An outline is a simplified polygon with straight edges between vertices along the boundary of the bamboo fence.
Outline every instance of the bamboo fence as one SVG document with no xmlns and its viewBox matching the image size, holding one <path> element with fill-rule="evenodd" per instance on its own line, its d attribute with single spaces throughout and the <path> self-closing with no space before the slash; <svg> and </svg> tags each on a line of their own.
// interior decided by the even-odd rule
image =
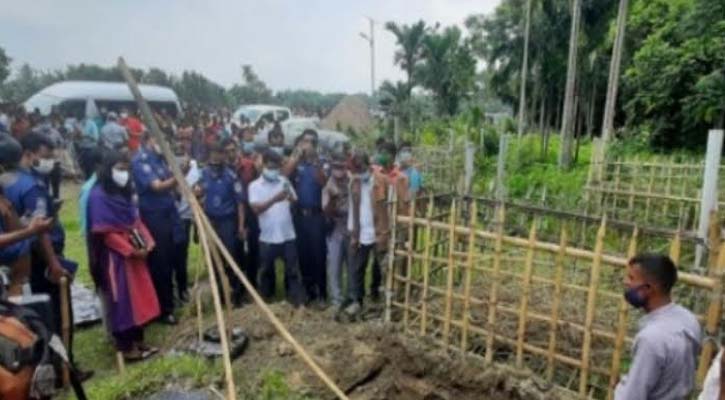
<svg viewBox="0 0 725 400">
<path fill-rule="evenodd" d="M 700 194 L 704 172 L 704 161 L 680 160 L 670 157 L 646 161 L 618 159 L 592 163 L 585 192 L 587 211 L 599 215 L 606 214 L 617 219 L 630 220 L 645 224 L 696 231 L 700 209 Z M 722 167 L 719 175 L 721 184 L 725 183 L 725 167 Z M 725 192 L 720 197 L 720 208 L 725 205 Z"/>
<path fill-rule="evenodd" d="M 494 206 L 469 198 L 440 196 L 428 200 L 425 208 L 410 204 L 410 212 L 394 217 L 393 231 L 391 249 L 394 255 L 389 264 L 387 315 L 391 320 L 400 321 L 405 332 L 430 338 L 444 348 L 480 356 L 484 363 L 505 362 L 533 371 L 559 387 L 593 398 L 611 398 L 613 389 L 627 359 L 637 316 L 623 303 L 622 282 L 628 258 L 640 248 L 641 235 L 637 227 L 633 227 L 624 252 L 608 252 L 606 240 L 611 225 L 606 218 L 598 221 L 597 232 L 583 247 L 569 235 L 567 223 L 560 223 L 557 240 L 542 239 L 536 217 L 525 232 L 510 232 L 507 227 L 508 211 L 504 206 Z M 704 273 L 681 271 L 674 295 L 676 301 L 693 311 L 702 323 L 709 339 L 719 334 L 725 252 L 716 221 L 712 223 L 708 242 L 708 270 Z M 715 349 L 714 341 L 706 340 L 699 362 L 698 382 L 702 381 Z M 681 258 L 682 238 L 674 234 L 666 251 L 678 264 Z M 493 221 L 486 221 L 486 214 L 494 214 Z"/>
<path fill-rule="evenodd" d="M 416 161 L 416 165 L 420 172 L 424 182 L 424 187 L 434 193 L 438 193 L 455 191 L 459 189 L 463 186 L 463 180 L 465 173 L 465 146 L 455 145 L 457 146 L 415 146 L 412 150 L 413 156 Z"/>
</svg>

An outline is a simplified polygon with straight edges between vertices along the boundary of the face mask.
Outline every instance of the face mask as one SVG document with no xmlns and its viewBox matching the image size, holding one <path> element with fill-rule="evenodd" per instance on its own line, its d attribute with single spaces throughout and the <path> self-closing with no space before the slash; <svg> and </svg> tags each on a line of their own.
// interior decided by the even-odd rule
<svg viewBox="0 0 725 400">
<path fill-rule="evenodd" d="M 401 163 L 405 163 L 409 162 L 412 158 L 412 154 L 408 152 L 404 152 L 399 155 L 399 160 Z"/>
<path fill-rule="evenodd" d="M 124 119 L 128 117 L 128 114 L 126 113 L 122 113 L 121 112 L 120 117 Z"/>
<path fill-rule="evenodd" d="M 42 175 L 46 175 L 51 172 L 54 166 L 55 162 L 55 160 L 51 158 L 42 158 L 38 160 L 37 164 L 33 167 L 36 172 Z"/>
<path fill-rule="evenodd" d="M 270 149 L 279 155 L 283 155 L 283 147 L 279 146 L 272 146 Z"/>
<path fill-rule="evenodd" d="M 279 179 L 279 170 L 277 169 L 272 169 L 264 168 L 262 174 L 265 179 L 270 182 L 277 182 Z"/>
<path fill-rule="evenodd" d="M 382 166 L 387 166 L 390 160 L 390 158 L 388 154 L 384 154 L 382 153 L 377 155 L 377 160 L 376 158 L 377 164 L 378 164 Z"/>
<path fill-rule="evenodd" d="M 114 168 L 112 170 L 112 178 L 118 187 L 122 188 L 126 187 L 127 184 L 129 180 L 129 172 L 126 170 L 121 170 Z"/>
<path fill-rule="evenodd" d="M 255 150 L 255 146 L 254 142 L 243 142 L 243 152 L 246 154 L 250 154 L 254 152 Z"/>
<path fill-rule="evenodd" d="M 638 291 L 641 288 L 648 284 L 644 284 L 638 286 L 626 289 L 624 293 L 624 298 L 629 304 L 635 308 L 641 308 L 645 306 L 647 302 L 646 299 L 641 296 Z"/>
</svg>

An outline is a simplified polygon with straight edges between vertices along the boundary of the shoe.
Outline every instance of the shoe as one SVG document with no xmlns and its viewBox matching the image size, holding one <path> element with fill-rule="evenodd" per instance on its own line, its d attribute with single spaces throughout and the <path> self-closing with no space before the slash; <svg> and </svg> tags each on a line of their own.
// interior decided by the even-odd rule
<svg viewBox="0 0 725 400">
<path fill-rule="evenodd" d="M 349 316 L 354 316 L 352 317 L 359 315 L 362 310 L 362 308 L 359 302 L 354 302 L 349 305 L 349 306 L 345 308 L 344 312 Z"/>
<path fill-rule="evenodd" d="M 164 315 L 159 318 L 159 322 L 160 322 L 166 325 L 174 326 L 178 324 L 178 320 L 176 318 L 173 314 L 167 314 L 165 315 Z"/>
</svg>

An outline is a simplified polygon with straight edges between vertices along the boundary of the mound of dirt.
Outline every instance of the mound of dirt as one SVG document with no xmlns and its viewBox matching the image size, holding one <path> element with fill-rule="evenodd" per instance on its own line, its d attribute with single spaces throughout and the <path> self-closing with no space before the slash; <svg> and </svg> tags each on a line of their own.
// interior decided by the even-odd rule
<svg viewBox="0 0 725 400">
<path fill-rule="evenodd" d="M 345 96 L 321 122 L 321 126 L 325 129 L 336 130 L 346 130 L 351 128 L 358 133 L 367 133 L 373 126 L 373 120 L 369 112 L 368 106 L 362 98 L 358 96 Z"/>
<path fill-rule="evenodd" d="M 553 393 L 528 374 L 501 367 L 484 368 L 482 361 L 445 353 L 434 346 L 399 334 L 393 325 L 385 326 L 378 321 L 355 323 L 336 323 L 331 313 L 304 309 L 294 309 L 285 303 L 273 304 L 272 309 L 309 353 L 351 399 L 377 400 L 442 399 L 558 399 Z M 234 325 L 242 327 L 250 337 L 249 349 L 234 363 L 235 376 L 252 378 L 247 382 L 239 382 L 240 389 L 253 391 L 260 383 L 264 371 L 281 371 L 291 389 L 317 398 L 330 399 L 335 397 L 296 355 L 292 346 L 282 339 L 256 306 L 247 306 L 233 314 Z M 193 333 L 187 338 L 193 340 Z"/>
</svg>

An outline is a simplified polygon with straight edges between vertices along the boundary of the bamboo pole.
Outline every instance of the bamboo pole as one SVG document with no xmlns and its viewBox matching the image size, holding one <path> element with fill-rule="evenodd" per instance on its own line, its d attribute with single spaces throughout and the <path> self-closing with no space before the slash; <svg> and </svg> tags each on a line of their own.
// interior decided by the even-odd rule
<svg viewBox="0 0 725 400">
<path fill-rule="evenodd" d="M 647 194 L 645 206 L 645 212 L 644 221 L 648 221 L 650 212 L 651 196 L 653 193 L 655 174 L 655 166 L 650 169 L 649 181 L 647 187 Z"/>
<path fill-rule="evenodd" d="M 718 331 L 722 315 L 723 278 L 725 277 L 725 242 L 722 242 L 718 220 L 716 211 L 712 211 L 710 216 L 709 237 L 709 243 L 708 272 L 709 276 L 716 280 L 716 284 L 711 294 L 711 300 L 707 312 L 704 333 L 707 338 L 712 338 L 714 339 L 704 341 L 701 353 L 699 359 L 699 364 L 697 372 L 697 378 L 698 388 L 702 384 L 717 346 L 714 342 L 718 336 Z"/>
<path fill-rule="evenodd" d="M 493 361 L 493 349 L 495 338 L 496 311 L 498 300 L 499 273 L 501 265 L 501 260 L 503 245 L 503 233 L 505 221 L 505 206 L 502 204 L 497 211 L 497 228 L 495 238 L 495 244 L 493 266 L 492 286 L 489 300 L 487 324 L 489 333 L 486 340 L 486 347 L 485 362 L 490 365 Z"/>
<path fill-rule="evenodd" d="M 621 358 L 627 331 L 627 326 L 629 307 L 623 296 L 619 304 L 616 338 L 614 344 L 614 350 L 612 354 L 612 361 L 610 371 L 610 375 L 607 398 L 610 400 L 613 399 L 614 389 L 620 377 L 618 377 L 621 365 Z M 632 234 L 627 254 L 629 258 L 634 257 L 637 252 L 638 231 L 636 227 Z"/>
<path fill-rule="evenodd" d="M 565 251 L 567 244 L 567 237 L 566 230 L 562 227 L 560 235 L 560 248 L 556 260 L 556 268 L 554 284 L 554 291 L 552 308 L 550 326 L 550 331 L 548 351 L 547 356 L 548 360 L 546 374 L 547 380 L 551 381 L 553 379 L 558 325 L 559 310 L 561 299 L 563 273 L 565 257 Z"/>
<path fill-rule="evenodd" d="M 414 245 L 413 241 L 415 237 L 414 233 L 415 225 L 411 220 L 408 225 L 408 235 L 406 276 L 407 280 L 404 286 L 404 302 L 406 307 L 403 311 L 403 325 L 405 330 L 408 330 L 409 320 L 409 314 L 407 308 L 410 301 L 410 282 L 413 266 L 413 255 Z M 409 216 L 415 216 L 415 210 L 416 198 L 414 197 L 409 203 Z"/>
<path fill-rule="evenodd" d="M 679 266 L 680 259 L 681 253 L 681 240 L 679 232 L 678 233 L 671 242 L 669 252 L 669 256 L 675 265 L 675 266 Z"/>
<path fill-rule="evenodd" d="M 468 342 L 468 331 L 470 320 L 469 312 L 470 310 L 470 296 L 473 265 L 474 261 L 475 244 L 475 231 L 477 220 L 477 203 L 472 201 L 471 210 L 470 230 L 468 238 L 468 243 L 466 267 L 465 273 L 464 288 L 463 323 L 461 341 L 461 350 L 465 352 L 467 350 Z"/>
<path fill-rule="evenodd" d="M 211 246 L 211 251 L 214 268 L 218 274 L 218 279 L 221 284 L 221 291 L 224 300 L 225 320 L 230 322 L 225 331 L 228 339 L 231 340 L 231 332 L 232 328 L 231 323 L 232 317 L 232 300 L 230 284 L 224 268 L 224 263 L 221 258 L 218 248 Z"/>
<path fill-rule="evenodd" d="M 445 313 L 445 318 L 443 330 L 443 339 L 445 343 L 449 344 L 450 334 L 450 327 L 452 308 L 453 280 L 454 276 L 454 259 L 453 254 L 456 244 L 455 240 L 456 230 L 456 212 L 457 208 L 456 199 L 453 199 L 451 205 L 451 215 L 449 221 L 449 234 L 448 257 L 447 269 L 446 288 Z"/>
<path fill-rule="evenodd" d="M 425 228 L 425 240 L 423 260 L 423 286 L 421 298 L 422 302 L 421 307 L 421 319 L 420 334 L 424 336 L 426 334 L 427 324 L 428 298 L 429 282 L 430 278 L 429 276 L 431 260 L 431 244 L 432 222 L 432 217 L 434 206 L 434 200 L 432 196 L 429 200 Z"/>
<path fill-rule="evenodd" d="M 386 296 L 386 305 L 384 313 L 384 321 L 387 323 L 391 322 L 391 311 L 393 292 L 393 277 L 395 269 L 395 249 L 397 237 L 397 224 L 398 220 L 397 216 L 398 202 L 399 200 L 396 192 L 394 190 L 391 206 L 391 231 L 388 252 L 388 260 L 387 271 L 385 271 L 386 283 L 385 298 Z M 413 213 L 410 217 L 415 217 Z"/>
<path fill-rule="evenodd" d="M 516 366 L 520 369 L 523 365 L 523 345 L 525 341 L 526 327 L 531 281 L 533 270 L 534 246 L 536 240 L 536 222 L 534 221 L 530 229 L 529 238 L 529 244 L 527 247 L 527 252 L 525 264 L 525 270 L 523 280 L 523 287 L 520 306 L 517 338 L 516 361 Z"/>
<path fill-rule="evenodd" d="M 605 216 L 597 233 L 595 248 L 595 255 L 592 261 L 592 268 L 590 274 L 589 292 L 587 298 L 587 305 L 585 323 L 584 339 L 582 349 L 582 366 L 580 380 L 579 393 L 582 397 L 586 395 L 590 370 L 590 359 L 592 336 L 592 330 L 595 312 L 597 293 L 599 285 L 600 271 L 602 260 L 602 254 L 606 229 L 606 216 Z"/>
<path fill-rule="evenodd" d="M 348 398 L 339 388 L 319 367 L 306 351 L 291 335 L 259 295 L 254 287 L 248 280 L 237 264 L 234 258 L 225 247 L 202 212 L 197 200 L 186 183 L 178 165 L 173 162 L 173 155 L 148 105 L 141 94 L 134 78 L 123 59 L 119 58 L 118 67 L 127 83 L 141 111 L 147 126 L 161 148 L 164 156 L 174 176 L 179 184 L 182 194 L 189 202 L 194 211 L 194 219 L 197 226 L 204 226 L 213 244 L 217 246 L 235 274 L 241 281 L 248 293 L 284 339 L 288 341 L 303 360 L 340 400 Z M 219 295 L 216 291 L 214 282 L 212 282 L 212 294 L 214 299 L 215 313 L 218 319 L 223 319 L 219 299 Z M 223 323 L 219 325 L 222 341 L 222 349 L 224 350 L 225 337 Z M 231 369 L 227 367 L 230 363 L 225 362 L 225 375 L 228 381 L 231 376 Z M 235 398 L 232 381 L 227 387 L 232 399 Z M 227 348 L 225 359 L 228 360 L 228 346 Z M 205 257 L 206 263 L 210 264 L 210 259 Z M 202 243 L 208 245 L 205 239 Z"/>
</svg>

